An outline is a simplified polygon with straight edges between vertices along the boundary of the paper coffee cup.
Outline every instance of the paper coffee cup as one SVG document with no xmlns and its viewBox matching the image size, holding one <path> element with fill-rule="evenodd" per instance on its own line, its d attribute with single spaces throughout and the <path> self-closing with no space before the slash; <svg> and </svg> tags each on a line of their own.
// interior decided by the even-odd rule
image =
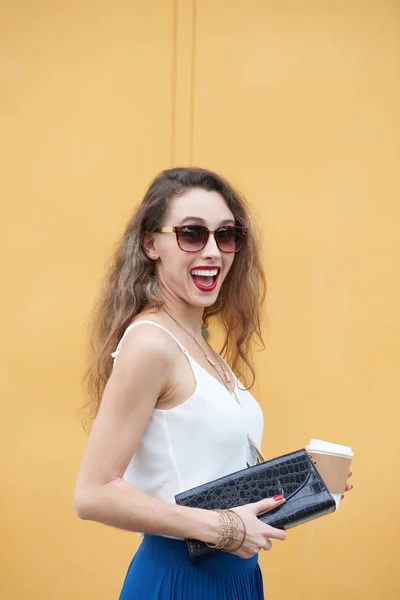
<svg viewBox="0 0 400 600">
<path fill-rule="evenodd" d="M 306 449 L 309 454 L 314 461 L 317 469 L 335 500 L 337 509 L 338 507 L 347 482 L 349 472 L 352 459 L 354 455 L 351 447 L 340 445 L 312 438 Z"/>
</svg>

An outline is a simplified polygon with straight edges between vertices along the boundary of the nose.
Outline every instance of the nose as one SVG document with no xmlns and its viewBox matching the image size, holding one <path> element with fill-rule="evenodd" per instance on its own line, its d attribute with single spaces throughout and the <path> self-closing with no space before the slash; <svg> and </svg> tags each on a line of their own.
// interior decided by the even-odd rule
<svg viewBox="0 0 400 600">
<path fill-rule="evenodd" d="M 220 258 L 221 254 L 216 242 L 214 235 L 215 234 L 210 232 L 207 242 L 206 246 L 203 248 L 202 253 L 202 258 L 213 258 L 211 259 Z"/>
</svg>

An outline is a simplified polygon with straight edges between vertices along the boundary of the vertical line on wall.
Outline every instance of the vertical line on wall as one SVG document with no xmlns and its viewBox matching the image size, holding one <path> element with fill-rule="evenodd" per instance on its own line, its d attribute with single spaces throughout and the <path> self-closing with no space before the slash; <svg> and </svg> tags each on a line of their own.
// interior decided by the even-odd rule
<svg viewBox="0 0 400 600">
<path fill-rule="evenodd" d="M 173 0 L 172 30 L 172 58 L 171 81 L 171 114 L 170 133 L 171 137 L 170 144 L 170 166 L 173 166 L 175 162 L 176 144 L 176 98 L 177 72 L 177 24 L 178 0 Z"/>
<path fill-rule="evenodd" d="M 194 120 L 195 98 L 195 84 L 196 50 L 196 15 L 197 17 L 196 8 L 196 0 L 193 0 L 192 23 L 192 33 L 191 56 L 191 77 L 190 88 L 190 117 L 189 140 L 189 160 L 190 164 L 193 164 L 194 140 Z"/>
<path fill-rule="evenodd" d="M 192 139 L 194 111 L 193 106 L 193 94 L 194 84 L 193 77 L 194 27 L 195 23 L 194 8 L 194 0 L 175 0 L 174 46 L 173 95 L 173 117 L 172 122 L 173 132 L 171 145 L 172 149 L 172 165 L 182 165 L 190 163 L 193 143 Z"/>
</svg>

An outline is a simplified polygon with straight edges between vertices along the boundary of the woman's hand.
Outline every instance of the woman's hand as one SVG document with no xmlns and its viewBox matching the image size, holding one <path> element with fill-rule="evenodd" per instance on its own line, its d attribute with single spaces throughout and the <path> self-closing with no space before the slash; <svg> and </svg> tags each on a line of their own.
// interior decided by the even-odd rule
<svg viewBox="0 0 400 600">
<path fill-rule="evenodd" d="M 265 524 L 256 517 L 260 514 L 272 510 L 284 502 L 284 500 L 280 495 L 275 498 L 265 499 L 261 501 L 231 509 L 241 517 L 246 528 L 246 536 L 243 544 L 236 552 L 233 548 L 231 552 L 228 547 L 227 551 L 237 555 L 243 558 L 249 558 L 253 556 L 261 550 L 271 550 L 272 544 L 270 538 L 283 541 L 286 540 L 287 535 L 284 530 L 278 529 Z M 240 533 L 238 539 L 239 541 L 243 532 L 242 526 L 240 527 Z M 238 543 L 236 540 L 232 547 L 237 547 Z"/>
<path fill-rule="evenodd" d="M 354 486 L 353 485 L 348 483 L 345 488 L 345 492 L 352 490 Z M 352 472 L 350 472 L 348 476 L 348 480 L 352 475 Z M 342 500 L 344 497 L 344 495 L 342 495 Z"/>
</svg>

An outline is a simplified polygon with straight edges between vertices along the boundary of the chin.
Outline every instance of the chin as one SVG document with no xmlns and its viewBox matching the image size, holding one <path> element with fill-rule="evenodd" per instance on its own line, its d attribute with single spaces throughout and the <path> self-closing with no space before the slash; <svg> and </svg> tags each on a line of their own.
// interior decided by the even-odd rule
<svg viewBox="0 0 400 600">
<path fill-rule="evenodd" d="M 204 309 L 209 307 L 213 305 L 217 300 L 221 289 L 221 285 L 218 285 L 218 288 L 212 291 L 208 292 L 202 292 L 199 290 L 191 288 L 193 284 L 190 281 L 189 290 L 185 285 L 185 289 L 178 290 L 181 292 L 177 294 L 181 299 L 191 306 Z M 182 291 L 184 291 L 183 295 Z"/>
<path fill-rule="evenodd" d="M 195 306 L 199 308 L 206 308 L 212 306 L 216 302 L 218 297 L 218 293 L 214 293 L 202 298 L 191 298 L 189 302 L 192 306 Z"/>
</svg>

